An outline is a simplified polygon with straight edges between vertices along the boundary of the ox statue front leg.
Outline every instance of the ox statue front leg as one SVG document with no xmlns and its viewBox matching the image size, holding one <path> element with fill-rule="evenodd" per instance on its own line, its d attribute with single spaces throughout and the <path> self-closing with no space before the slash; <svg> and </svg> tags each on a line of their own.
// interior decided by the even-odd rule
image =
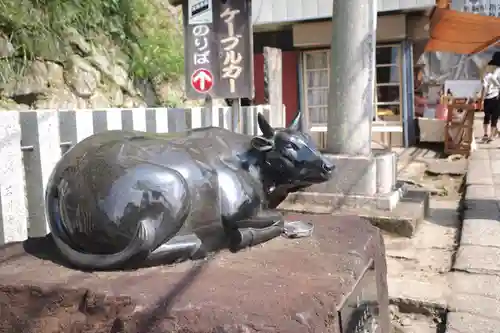
<svg viewBox="0 0 500 333">
<path fill-rule="evenodd" d="M 225 160 L 224 167 L 220 168 L 218 174 L 220 189 L 220 202 L 221 216 L 225 231 L 229 241 L 229 246 L 232 251 L 235 251 L 262 243 L 279 236 L 284 232 L 284 219 L 281 213 L 275 210 L 267 209 L 266 198 L 260 179 L 249 171 L 241 168 L 237 168 L 238 160 L 231 165 Z"/>
<path fill-rule="evenodd" d="M 236 251 L 244 248 L 253 246 L 270 240 L 281 235 L 284 230 L 284 218 L 282 214 L 274 210 L 261 210 L 258 214 L 252 217 L 234 222 L 231 227 L 227 228 L 229 239 L 230 251 Z"/>
</svg>

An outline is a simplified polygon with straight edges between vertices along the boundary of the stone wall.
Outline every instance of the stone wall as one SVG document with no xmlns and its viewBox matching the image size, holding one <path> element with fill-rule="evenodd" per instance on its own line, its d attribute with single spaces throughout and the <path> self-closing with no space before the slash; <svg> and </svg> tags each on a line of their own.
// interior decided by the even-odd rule
<svg viewBox="0 0 500 333">
<path fill-rule="evenodd" d="M 57 56 L 52 59 L 38 59 L 29 61 L 13 57 L 17 46 L 12 44 L 8 39 L 0 34 L 0 65 L 2 74 L 0 78 L 0 109 L 26 109 L 30 108 L 43 109 L 83 109 L 90 108 L 155 106 L 164 105 L 164 101 L 174 96 L 175 100 L 183 102 L 182 84 L 160 83 L 156 84 L 146 81 L 136 81 L 131 79 L 125 57 L 120 55 L 120 50 L 94 42 L 92 44 L 74 29 L 68 29 L 65 42 L 67 45 L 68 53 L 62 57 Z M 8 70 L 9 64 L 23 62 L 22 69 Z"/>
</svg>

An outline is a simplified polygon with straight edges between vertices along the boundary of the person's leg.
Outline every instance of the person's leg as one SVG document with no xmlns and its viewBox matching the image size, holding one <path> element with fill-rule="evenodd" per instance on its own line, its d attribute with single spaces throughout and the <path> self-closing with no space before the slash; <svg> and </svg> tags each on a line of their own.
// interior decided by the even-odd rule
<svg viewBox="0 0 500 333">
<path fill-rule="evenodd" d="M 496 136 L 498 132 L 497 129 L 498 120 L 500 115 L 499 102 L 497 99 L 494 99 L 492 104 L 495 105 L 492 107 L 491 116 L 491 128 L 490 139 L 493 140 Z"/>
<path fill-rule="evenodd" d="M 491 121 L 492 111 L 492 100 L 490 99 L 485 99 L 484 102 L 484 110 L 483 129 L 483 140 L 487 140 L 489 136 L 488 135 L 488 129 L 490 125 Z"/>
<path fill-rule="evenodd" d="M 489 124 L 487 123 L 483 123 L 483 135 L 484 137 L 488 137 L 488 132 Z"/>
<path fill-rule="evenodd" d="M 488 137 L 488 132 L 489 124 L 483 124 L 483 140 L 486 140 L 489 136 Z"/>
</svg>

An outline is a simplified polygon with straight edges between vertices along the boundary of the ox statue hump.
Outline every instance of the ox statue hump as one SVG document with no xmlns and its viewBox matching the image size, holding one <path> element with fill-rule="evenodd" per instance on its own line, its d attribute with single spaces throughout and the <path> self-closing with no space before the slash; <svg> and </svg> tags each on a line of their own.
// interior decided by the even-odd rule
<svg viewBox="0 0 500 333">
<path fill-rule="evenodd" d="M 299 112 L 289 127 L 282 129 L 273 129 L 262 115 L 258 115 L 258 123 L 263 135 L 251 137 L 215 127 L 200 128 L 178 133 L 161 134 L 118 130 L 95 134 L 73 146 L 55 166 L 46 190 L 46 212 L 52 236 L 63 257 L 76 267 L 87 269 L 116 269 L 125 267 L 133 262 L 188 259 L 210 251 L 214 243 L 224 244 L 234 251 L 267 241 L 280 235 L 284 228 L 283 216 L 275 209 L 288 193 L 329 179 L 334 166 L 315 147 L 309 135 L 299 130 L 300 116 Z"/>
</svg>

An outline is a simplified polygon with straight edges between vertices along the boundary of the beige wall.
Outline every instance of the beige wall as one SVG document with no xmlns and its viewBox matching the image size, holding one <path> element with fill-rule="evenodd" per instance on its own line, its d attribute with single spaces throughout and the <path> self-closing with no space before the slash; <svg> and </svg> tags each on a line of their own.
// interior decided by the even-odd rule
<svg viewBox="0 0 500 333">
<path fill-rule="evenodd" d="M 408 37 L 415 39 L 422 39 L 428 33 L 425 28 L 429 18 L 424 16 L 412 17 L 408 17 L 404 14 L 397 14 L 399 15 L 381 16 L 378 17 L 377 28 L 377 42 L 387 42 L 398 41 Z M 332 21 L 323 21 L 321 22 L 298 23 L 293 26 L 294 47 L 320 47 L 330 45 L 331 41 Z"/>
<path fill-rule="evenodd" d="M 407 29 L 408 35 L 414 40 L 425 40 L 429 39 L 430 22 L 429 17 L 425 16 L 408 16 L 407 19 Z"/>
</svg>

